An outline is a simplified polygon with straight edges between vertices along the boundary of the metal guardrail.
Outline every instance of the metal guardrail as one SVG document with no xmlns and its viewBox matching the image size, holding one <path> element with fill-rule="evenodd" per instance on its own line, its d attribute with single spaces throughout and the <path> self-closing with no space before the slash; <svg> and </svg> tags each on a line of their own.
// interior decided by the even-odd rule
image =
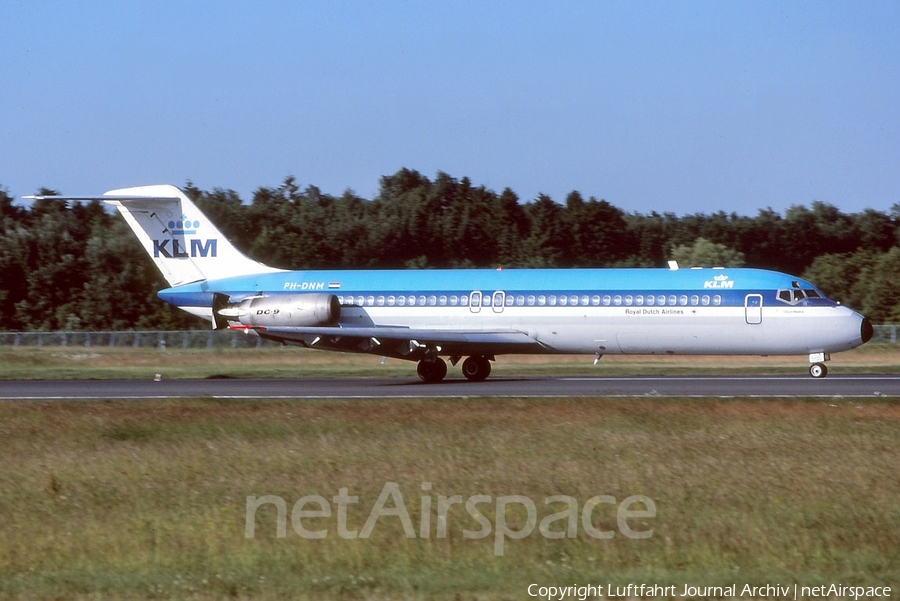
<svg viewBox="0 0 900 601">
<path fill-rule="evenodd" d="M 86 347 L 182 349 L 249 348 L 258 348 L 266 346 L 278 346 L 278 344 L 239 331 L 223 330 L 174 330 L 172 331 L 103 331 L 91 332 L 69 331 L 43 332 L 0 332 L 0 346 L 27 347 Z M 872 342 L 879 343 L 898 344 L 898 331 L 900 325 L 874 325 L 874 336 Z"/>
<path fill-rule="evenodd" d="M 874 334 L 872 342 L 876 342 L 894 344 L 898 344 L 898 329 L 900 326 L 896 325 L 876 325 L 874 328 Z"/>
<path fill-rule="evenodd" d="M 76 331 L 0 332 L 0 346 L 27 347 L 86 347 L 182 349 L 250 348 L 258 348 L 264 346 L 277 346 L 277 344 L 262 339 L 257 336 L 229 330 L 174 330 L 172 331 L 102 331 L 88 332 Z"/>
</svg>

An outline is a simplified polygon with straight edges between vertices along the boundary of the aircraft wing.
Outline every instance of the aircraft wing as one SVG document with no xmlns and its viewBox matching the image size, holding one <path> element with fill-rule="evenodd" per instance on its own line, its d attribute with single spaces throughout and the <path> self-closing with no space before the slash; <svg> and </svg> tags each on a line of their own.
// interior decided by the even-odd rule
<svg viewBox="0 0 900 601">
<path fill-rule="evenodd" d="M 232 329 L 253 330 L 262 338 L 280 342 L 294 343 L 313 348 L 351 352 L 361 352 L 413 360 L 417 360 L 431 351 L 445 356 L 480 355 L 490 355 L 514 352 L 521 353 L 544 353 L 553 351 L 524 332 L 513 330 L 462 330 L 422 328 L 411 328 L 395 326 L 360 326 L 274 327 L 252 326 L 232 326 Z"/>
</svg>

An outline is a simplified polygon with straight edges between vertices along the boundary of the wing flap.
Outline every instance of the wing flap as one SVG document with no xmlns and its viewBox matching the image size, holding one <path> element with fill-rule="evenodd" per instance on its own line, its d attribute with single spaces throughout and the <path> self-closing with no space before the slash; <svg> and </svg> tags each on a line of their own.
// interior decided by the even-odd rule
<svg viewBox="0 0 900 601">
<path fill-rule="evenodd" d="M 319 327 L 258 327 L 234 326 L 239 329 L 252 329 L 261 337 L 275 341 L 294 343 L 313 348 L 367 353 L 416 360 L 427 352 L 436 352 L 442 355 L 469 355 L 535 352 L 547 352 L 547 348 L 525 332 L 513 330 L 458 330 L 423 328 L 410 328 L 394 326 L 354 327 L 327 326 Z"/>
</svg>

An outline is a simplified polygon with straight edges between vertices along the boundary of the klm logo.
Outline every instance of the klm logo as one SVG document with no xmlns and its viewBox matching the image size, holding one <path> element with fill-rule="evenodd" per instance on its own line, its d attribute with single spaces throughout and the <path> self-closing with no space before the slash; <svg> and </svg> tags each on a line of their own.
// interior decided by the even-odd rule
<svg viewBox="0 0 900 601">
<path fill-rule="evenodd" d="M 725 275 L 716 275 L 713 280 L 704 281 L 704 289 L 732 289 L 735 283 L 733 280 L 729 280 L 729 276 Z"/>
<path fill-rule="evenodd" d="M 196 239 L 190 240 L 190 246 L 187 248 L 182 247 L 182 242 L 178 239 L 168 239 L 164 240 L 153 240 L 153 257 L 157 258 L 161 257 L 166 258 L 184 258 L 217 257 L 217 239 L 202 240 Z"/>
<path fill-rule="evenodd" d="M 168 229 L 175 235 L 189 235 L 196 234 L 198 229 L 200 226 L 200 221 L 189 219 L 186 215 L 182 215 L 181 219 L 177 221 L 171 220 L 168 223 Z"/>
</svg>

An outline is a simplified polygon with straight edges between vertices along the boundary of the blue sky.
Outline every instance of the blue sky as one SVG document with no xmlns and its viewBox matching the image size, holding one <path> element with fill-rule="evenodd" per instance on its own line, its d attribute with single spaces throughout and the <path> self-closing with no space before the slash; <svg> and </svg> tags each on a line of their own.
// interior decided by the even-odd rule
<svg viewBox="0 0 900 601">
<path fill-rule="evenodd" d="M 367 199 L 376 195 L 380 177 L 406 167 L 432 177 L 440 170 L 497 191 L 510 186 L 524 203 L 544 192 L 562 203 L 571 190 L 606 200 L 628 212 L 671 211 L 680 214 L 722 211 L 753 215 L 760 209 L 826 201 L 849 213 L 870 207 L 885 212 L 900 201 L 900 2 L 736 2 L 504 2 L 458 1 L 84 2 L 4 0 L 0 10 L 0 185 L 17 197 L 43 186 L 74 194 L 96 193 L 121 186 L 192 181 L 200 188 L 231 188 L 248 201 L 257 187 L 279 185 L 287 175 L 336 195 L 348 188 Z"/>
</svg>

